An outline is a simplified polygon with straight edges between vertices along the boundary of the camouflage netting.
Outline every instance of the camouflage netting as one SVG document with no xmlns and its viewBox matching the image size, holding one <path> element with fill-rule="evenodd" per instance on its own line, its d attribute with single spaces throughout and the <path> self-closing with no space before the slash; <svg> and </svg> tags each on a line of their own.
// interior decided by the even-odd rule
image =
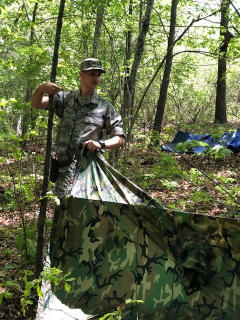
<svg viewBox="0 0 240 320">
<path fill-rule="evenodd" d="M 65 204 L 58 207 L 56 211 L 57 222 L 54 243 L 52 250 L 52 265 L 61 269 L 66 273 L 70 272 L 75 279 L 70 292 L 66 293 L 62 287 L 54 288 L 54 292 L 63 303 L 73 308 L 81 308 L 86 314 L 102 315 L 116 308 L 128 298 L 142 300 L 144 302 L 131 307 L 124 318 L 129 320 L 138 319 L 156 320 L 167 319 L 181 320 L 216 319 L 240 319 L 240 227 L 239 220 L 193 214 L 185 212 L 176 212 L 167 210 L 111 167 L 101 155 L 88 155 L 79 159 L 70 193 L 65 200 Z"/>
</svg>

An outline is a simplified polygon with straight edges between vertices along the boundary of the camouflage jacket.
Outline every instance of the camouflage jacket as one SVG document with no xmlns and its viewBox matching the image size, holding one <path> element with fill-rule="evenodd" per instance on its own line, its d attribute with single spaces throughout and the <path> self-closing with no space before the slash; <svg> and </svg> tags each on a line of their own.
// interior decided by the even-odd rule
<svg viewBox="0 0 240 320">
<path fill-rule="evenodd" d="M 123 124 L 121 116 L 108 101 L 96 93 L 88 100 L 81 97 L 79 89 L 76 91 L 62 91 L 54 96 L 54 104 L 55 112 L 61 119 L 61 120 L 58 130 L 55 147 L 53 149 L 59 162 L 68 162 L 71 158 L 79 149 L 80 144 L 88 140 L 97 140 L 101 139 L 103 133 L 103 129 L 105 129 L 107 135 L 111 137 L 118 135 L 124 137 Z"/>
</svg>

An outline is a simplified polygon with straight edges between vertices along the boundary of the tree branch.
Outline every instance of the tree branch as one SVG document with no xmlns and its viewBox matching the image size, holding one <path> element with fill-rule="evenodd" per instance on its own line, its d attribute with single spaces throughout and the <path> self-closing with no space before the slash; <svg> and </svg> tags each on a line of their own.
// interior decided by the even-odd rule
<svg viewBox="0 0 240 320">
<path fill-rule="evenodd" d="M 229 0 L 229 2 L 232 6 L 240 18 L 240 13 L 231 0 Z"/>
<path fill-rule="evenodd" d="M 132 130 L 133 125 L 135 122 L 138 114 L 141 108 L 146 95 L 148 91 L 156 77 L 160 70 L 164 64 L 166 59 L 167 59 L 169 53 L 178 41 L 183 38 L 183 37 L 193 24 L 200 21 L 217 14 L 220 10 L 220 9 L 204 17 L 198 17 L 197 19 L 193 19 L 187 27 L 173 43 L 173 44 L 168 50 L 157 68 L 144 91 L 140 100 L 139 104 L 137 105 L 135 113 L 132 119 L 132 123 L 131 128 Z"/>
</svg>

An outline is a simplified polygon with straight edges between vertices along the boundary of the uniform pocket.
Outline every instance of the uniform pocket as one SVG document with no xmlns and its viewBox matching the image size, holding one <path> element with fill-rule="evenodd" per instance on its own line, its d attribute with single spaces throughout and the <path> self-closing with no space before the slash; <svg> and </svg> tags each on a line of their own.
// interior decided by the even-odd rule
<svg viewBox="0 0 240 320">
<path fill-rule="evenodd" d="M 96 125 L 102 127 L 103 127 L 104 123 L 104 120 L 101 114 L 93 113 L 89 113 L 85 118 L 85 123 L 90 124 Z"/>
</svg>

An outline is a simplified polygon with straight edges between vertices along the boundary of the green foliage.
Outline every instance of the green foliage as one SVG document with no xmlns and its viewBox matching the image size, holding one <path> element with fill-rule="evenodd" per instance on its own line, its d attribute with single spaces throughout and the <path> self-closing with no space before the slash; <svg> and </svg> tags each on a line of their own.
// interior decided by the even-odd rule
<svg viewBox="0 0 240 320">
<path fill-rule="evenodd" d="M 25 211 L 28 209 L 34 219 L 35 214 L 29 209 L 33 202 L 39 200 L 41 184 L 38 183 L 42 178 L 41 174 L 42 166 L 39 166 L 39 161 L 37 157 L 35 160 L 35 154 L 22 147 L 23 139 L 12 133 L 8 133 L 0 143 L 1 154 L 4 156 L 0 158 L 1 172 L 0 183 L 2 194 L 1 193 L 0 209 L 1 211 L 10 210 L 16 210 L 16 214 L 22 223 L 22 230 L 16 229 L 17 233 L 16 246 L 24 264 L 32 264 L 35 262 L 36 250 L 36 225 L 28 226 L 25 220 Z M 32 129 L 25 141 L 28 147 L 32 145 L 33 137 L 38 136 Z M 5 256 L 10 252 L 5 251 Z"/>
<path fill-rule="evenodd" d="M 179 185 L 177 181 L 170 181 L 166 179 L 161 179 L 160 181 L 162 185 L 163 186 L 172 191 L 175 191 Z"/>
<path fill-rule="evenodd" d="M 30 270 L 26 270 L 21 272 L 23 275 L 22 279 L 24 288 L 22 290 L 22 286 L 18 283 L 13 282 L 15 281 L 7 281 L 4 283 L 0 283 L 0 306 L 4 301 L 6 299 L 10 299 L 13 295 L 11 291 L 12 290 L 18 291 L 21 296 L 21 308 L 24 318 L 26 314 L 26 306 L 33 304 L 32 296 L 37 293 L 40 298 L 43 298 L 43 294 L 40 286 L 43 281 L 53 283 L 51 284 L 57 285 L 64 284 L 65 291 L 68 292 L 71 290 L 71 283 L 74 279 L 68 274 L 64 275 L 60 269 L 54 268 L 45 268 L 41 273 L 39 279 L 33 279 L 33 272 Z"/>
<path fill-rule="evenodd" d="M 238 208 L 239 206 L 239 200 L 238 200 L 240 196 L 240 188 L 237 186 L 232 186 L 231 189 L 229 185 L 227 189 L 225 188 L 221 188 L 221 186 L 216 186 L 216 188 L 215 189 L 220 193 L 224 195 L 226 195 L 226 201 L 227 205 L 232 205 L 230 206 Z"/>
<path fill-rule="evenodd" d="M 21 256 L 22 256 L 24 260 L 25 258 L 27 263 L 32 264 L 35 262 L 37 243 L 37 236 L 36 238 L 37 232 L 37 224 L 36 224 L 32 226 L 26 226 L 25 232 L 21 229 L 18 231 L 20 232 L 16 239 L 16 245 L 17 249 L 21 252 Z M 23 253 L 25 249 L 25 245 L 26 247 L 27 255 L 23 254 Z M 25 235 L 26 237 L 26 243 L 25 240 Z"/>
<path fill-rule="evenodd" d="M 202 141 L 192 140 L 187 140 L 187 141 L 179 143 L 176 146 L 176 151 L 181 152 L 179 151 L 186 152 L 193 151 L 195 147 L 206 147 L 210 146 L 206 143 Z"/>
<path fill-rule="evenodd" d="M 143 189 L 151 189 L 152 186 L 158 186 L 160 183 L 164 187 L 168 188 L 170 190 L 175 190 L 178 186 L 178 182 L 173 180 L 173 179 L 186 177 L 186 172 L 181 169 L 176 159 L 172 156 L 163 152 L 159 152 L 157 149 L 157 153 L 160 159 L 146 172 L 141 167 L 137 170 L 135 180 Z M 147 159 L 153 159 L 150 154 Z"/>
<path fill-rule="evenodd" d="M 151 186 L 152 180 L 157 178 L 157 175 L 153 173 L 144 173 L 141 169 L 140 171 L 141 176 L 140 174 L 141 178 L 142 177 L 139 182 L 140 183 L 142 188 L 147 189 Z"/>
<path fill-rule="evenodd" d="M 201 185 L 203 183 L 200 178 L 203 175 L 202 172 L 195 168 L 191 168 L 189 173 L 189 177 L 192 182 L 197 185 Z"/>
<path fill-rule="evenodd" d="M 9 181 L 10 184 L 12 184 L 12 188 L 9 188 L 5 190 L 3 198 L 3 202 L 2 204 L 7 206 L 7 208 L 12 210 L 19 209 L 23 209 L 25 205 L 35 200 L 35 195 L 33 191 L 36 187 L 35 182 L 36 184 L 36 177 L 32 176 L 28 176 L 24 177 L 24 178 L 15 176 L 14 180 L 10 177 L 9 176 L 1 175 L 0 178 L 0 182 L 3 181 Z M 20 173 L 18 172 L 20 171 L 16 170 L 16 174 Z M 0 206 L 0 210 L 5 208 L 1 207 Z"/>
<path fill-rule="evenodd" d="M 163 132 L 160 134 L 159 139 L 161 141 L 162 141 L 161 137 L 163 136 L 163 141 L 165 144 L 165 141 L 169 141 L 172 137 L 176 135 L 177 131 L 175 127 L 171 125 L 166 125 L 165 127 L 164 125 Z"/>
<path fill-rule="evenodd" d="M 32 277 L 33 275 L 32 271 L 27 270 L 24 274 L 23 279 L 25 287 L 24 290 L 21 300 L 22 312 L 25 317 L 26 311 L 26 306 L 33 303 L 29 298 L 30 298 L 32 293 L 36 291 L 39 297 L 43 299 L 43 294 L 40 286 L 43 280 L 44 281 L 49 282 L 54 284 L 55 285 L 59 285 L 60 283 L 64 283 L 64 287 L 66 292 L 69 292 L 71 288 L 71 284 L 70 283 L 75 279 L 71 277 L 69 277 L 70 274 L 63 275 L 63 271 L 59 269 L 55 268 L 45 268 L 41 273 L 40 277 L 37 279 L 29 280 L 29 277 Z"/>
<path fill-rule="evenodd" d="M 6 136 L 15 132 L 17 125 L 17 119 L 20 115 L 18 108 L 16 108 L 18 102 L 14 97 L 11 98 L 7 100 L 3 98 L 0 99 L 0 136 Z"/>
<path fill-rule="evenodd" d="M 147 149 L 149 144 L 151 143 L 150 136 L 151 135 L 146 134 L 136 133 L 136 139 L 135 139 L 137 143 L 136 143 L 134 147 L 136 148 L 141 147 L 145 147 L 143 148 Z"/>
<path fill-rule="evenodd" d="M 174 157 L 163 152 L 161 152 L 160 154 L 159 152 L 160 158 L 160 160 L 158 164 L 153 168 L 153 172 L 155 175 L 159 175 L 161 177 L 171 178 L 178 177 L 184 177 L 182 176 L 186 174 L 181 170 L 180 166 L 177 161 Z"/>
<path fill-rule="evenodd" d="M 175 85 L 180 85 L 184 84 L 185 80 L 190 76 L 188 75 L 195 71 L 196 73 L 195 59 L 193 55 L 190 55 L 186 54 L 185 56 L 178 60 L 174 66 L 172 77 L 173 82 L 174 80 Z"/>
<path fill-rule="evenodd" d="M 235 198 L 237 201 L 240 197 L 240 188 L 236 186 L 237 187 L 232 187 L 231 190 L 227 191 L 229 192 L 229 194 L 227 198 L 227 203 L 233 206 L 234 207 L 240 208 L 239 207 L 239 201 L 237 202 L 236 203 Z"/>
<path fill-rule="evenodd" d="M 3 255 L 4 257 L 11 256 L 13 252 L 12 249 L 7 248 L 7 250 L 6 248 L 3 252 Z"/>
<path fill-rule="evenodd" d="M 213 200 L 213 198 L 207 193 L 199 189 L 198 189 L 192 193 L 190 197 L 192 201 L 197 203 L 202 202 L 211 203 Z"/>
<path fill-rule="evenodd" d="M 0 210 L 2 210 L 6 207 L 12 210 L 18 209 L 22 212 L 27 204 L 28 204 L 35 200 L 38 192 L 40 176 L 37 172 L 36 168 L 40 167 L 35 163 L 39 162 L 39 158 L 32 154 L 25 151 L 22 147 L 23 142 L 30 145 L 33 137 L 39 135 L 34 130 L 30 130 L 26 136 L 25 140 L 14 134 L 8 134 L 0 143 L 0 148 L 1 152 L 4 157 L 0 157 L 0 164 L 2 168 L 0 178 L 0 185 L 7 185 L 4 189 L 3 200 L 0 206 Z"/>
<path fill-rule="evenodd" d="M 127 69 L 131 72 L 136 42 L 145 8 L 145 3 L 133 2 L 133 10 L 129 14 L 129 1 L 96 1 L 88 0 L 86 1 L 70 1 L 66 7 L 61 39 L 61 47 L 59 53 L 58 75 L 57 82 L 66 89 L 76 89 L 79 85 L 79 79 L 78 75 L 79 63 L 84 57 L 92 55 L 96 20 L 98 10 L 103 11 L 103 23 L 99 44 L 98 55 L 108 72 L 103 77 L 100 90 L 105 93 L 121 112 L 123 117 L 127 117 L 129 111 L 134 114 L 136 105 L 133 106 L 133 110 L 124 110 L 123 99 L 123 81 Z M 50 3 L 44 0 L 39 2 L 35 24 L 31 21 L 36 1 L 31 0 L 24 3 L 24 11 L 21 1 L 2 1 L 0 16 L 1 20 L 0 35 L 0 83 L 2 91 L 2 96 L 7 102 L 12 98 L 18 101 L 9 113 L 4 114 L 5 120 L 3 124 L 6 130 L 16 130 L 19 116 L 24 116 L 29 108 L 29 96 L 38 83 L 49 80 L 55 32 L 56 17 L 59 3 L 55 0 Z M 216 65 L 215 61 L 217 57 L 219 30 L 209 19 L 207 23 L 201 24 L 195 23 L 174 47 L 174 60 L 171 77 L 171 82 L 165 115 L 166 120 L 186 122 L 191 121 L 200 110 L 199 117 L 210 120 L 213 116 L 216 74 Z M 156 0 L 152 12 L 151 23 L 138 73 L 136 89 L 136 104 L 141 100 L 143 92 L 160 63 L 165 53 L 168 38 L 171 1 L 162 1 Z M 192 19 L 202 18 L 219 9 L 219 4 L 211 0 L 208 7 L 203 2 L 191 1 L 182 1 L 178 2 L 177 21 L 178 29 L 177 36 L 186 29 Z M 154 119 L 155 109 L 159 93 L 159 81 L 162 77 L 162 68 L 144 99 L 143 106 L 138 115 L 135 132 L 139 132 L 140 123 L 146 123 L 150 129 Z M 228 51 L 229 64 L 228 71 L 239 75 L 239 39 L 235 36 L 230 42 Z M 236 107 L 237 80 L 233 87 L 229 81 L 228 87 L 229 113 L 235 116 L 239 108 Z M 232 32 L 239 29 L 239 17 L 231 6 L 230 24 L 233 28 Z M 131 56 L 126 59 L 126 34 L 131 30 Z M 34 121 L 30 115 L 29 122 Z M 208 52 L 212 53 L 211 57 Z"/>
<path fill-rule="evenodd" d="M 227 156 L 233 155 L 232 154 L 233 152 L 227 148 L 220 145 L 218 145 L 208 149 L 207 153 L 212 156 L 216 159 L 222 159 L 226 157 Z"/>
<path fill-rule="evenodd" d="M 2 303 L 3 299 L 10 299 L 8 298 L 12 297 L 13 294 L 8 291 L 5 291 L 5 289 L 2 289 L 0 286 L 0 304 Z"/>
<path fill-rule="evenodd" d="M 16 210 L 25 222 L 24 214 L 29 204 L 39 201 L 42 176 L 43 151 L 30 154 L 29 149 L 32 143 L 47 127 L 47 112 L 31 110 L 29 101 L 31 93 L 38 84 L 44 81 L 49 81 L 54 41 L 56 19 L 59 2 L 42 0 L 38 2 L 37 18 L 35 24 L 31 21 L 36 0 L 31 0 L 24 2 L 10 1 L 0 1 L 0 84 L 1 88 L 0 111 L 0 142 L 1 164 L 0 184 L 5 190 L 0 202 L 1 210 Z M 59 55 L 57 83 L 66 89 L 76 89 L 79 85 L 79 61 L 92 54 L 95 26 L 98 8 L 104 9 L 103 24 L 99 46 L 98 55 L 107 71 L 103 77 L 99 91 L 103 92 L 123 114 L 132 117 L 144 91 L 166 52 L 171 1 L 155 1 L 151 20 L 151 24 L 137 78 L 133 110 L 125 110 L 123 103 L 123 92 L 126 67 L 131 72 L 136 43 L 145 2 L 141 8 L 138 1 L 133 1 L 133 13 L 128 13 L 129 1 L 104 1 L 70 1 L 66 8 Z M 158 73 L 147 94 L 137 118 L 132 140 L 139 142 L 133 146 L 147 152 L 153 149 L 160 156 L 151 169 L 139 168 L 137 156 L 133 156 L 125 161 L 133 163 L 130 174 L 144 189 L 158 184 L 174 192 L 180 184 L 178 180 L 186 177 L 186 172 L 182 170 L 173 156 L 159 152 L 158 148 L 162 138 L 168 140 L 174 134 L 178 127 L 190 127 L 200 131 L 204 121 L 209 123 L 214 116 L 216 73 L 216 61 L 219 43 L 219 30 L 214 23 L 207 22 L 202 28 L 201 23 L 193 25 L 182 39 L 174 47 L 174 60 L 164 119 L 164 133 L 160 136 L 151 137 L 148 133 L 152 127 L 159 91 L 159 84 L 162 79 L 162 68 Z M 239 44 L 239 39 L 236 35 L 229 44 L 228 57 L 227 90 L 228 115 L 233 119 L 239 119 Z M 206 7 L 206 2 L 179 0 L 177 21 L 178 29 L 176 37 L 183 31 L 192 19 L 208 15 L 219 8 L 219 3 L 211 0 Z M 17 240 L 18 249 L 22 251 L 26 246 L 31 263 L 35 252 L 35 235 L 27 228 L 19 233 Z M 199 186 L 203 185 L 205 181 L 198 170 L 192 169 L 189 174 L 190 180 Z M 231 7 L 230 25 L 233 32 L 240 29 L 240 18 Z M 125 54 L 126 32 L 131 30 L 131 57 L 127 61 Z M 218 160 L 223 158 L 230 153 L 224 149 L 214 150 L 209 149 L 209 154 Z M 220 180 L 227 184 L 233 196 L 238 197 L 239 190 L 232 188 L 235 179 L 221 177 Z M 27 148 L 22 149 L 23 141 L 18 131 L 21 118 L 28 131 L 24 137 Z M 207 196 L 199 190 L 192 196 L 192 201 L 209 201 Z M 188 150 L 195 146 L 205 146 L 199 143 L 182 145 L 180 150 Z M 195 51 L 211 52 L 211 56 L 192 52 Z M 223 126 L 217 128 L 218 132 L 226 130 Z M 47 197 L 54 201 L 51 191 Z M 11 252 L 7 249 L 4 253 L 7 257 Z M 232 206 L 232 200 L 229 196 L 228 203 Z M 4 299 L 9 294 L 4 290 Z M 45 135 L 38 140 L 45 141 Z M 23 299 L 23 304 L 31 303 Z M 202 123 L 196 124 L 200 118 Z M 216 13 L 215 18 L 220 18 Z"/>
<path fill-rule="evenodd" d="M 236 183 L 237 179 L 236 181 L 236 178 L 231 177 L 227 177 L 221 176 L 218 178 L 226 184 L 232 184 Z"/>
<path fill-rule="evenodd" d="M 6 203 L 8 208 L 10 209 L 15 207 L 15 200 L 13 191 L 12 191 L 8 189 L 4 192 L 3 201 Z M 5 208 L 1 207 L 0 206 L 0 210 L 2 210 Z M 1 178 L 5 177 L 2 174 Z"/>
<path fill-rule="evenodd" d="M 121 320 L 124 315 L 124 311 L 127 305 L 130 304 L 143 303 L 143 301 L 141 300 L 137 300 L 127 299 L 125 303 L 120 306 L 117 307 L 117 310 L 114 311 L 110 313 L 108 313 L 99 319 L 100 320 Z"/>
<path fill-rule="evenodd" d="M 189 152 L 194 151 L 194 148 L 199 147 L 203 147 L 205 148 L 205 152 L 216 159 L 222 159 L 226 157 L 226 156 L 230 156 L 233 152 L 227 148 L 223 146 L 219 145 L 212 147 L 211 147 L 206 143 L 202 141 L 192 140 L 187 140 L 189 141 L 182 142 L 177 144 L 175 150 L 178 152 Z"/>
</svg>

